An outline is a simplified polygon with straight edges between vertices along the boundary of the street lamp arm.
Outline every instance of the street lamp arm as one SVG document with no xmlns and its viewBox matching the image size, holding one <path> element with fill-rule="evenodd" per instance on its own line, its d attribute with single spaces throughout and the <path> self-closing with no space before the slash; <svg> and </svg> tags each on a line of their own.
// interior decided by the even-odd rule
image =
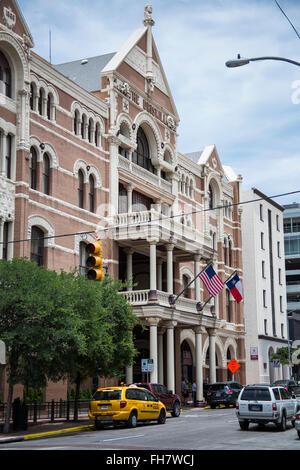
<svg viewBox="0 0 300 470">
<path fill-rule="evenodd" d="M 248 63 L 253 61 L 268 60 L 273 60 L 282 61 L 290 63 L 294 65 L 300 66 L 300 62 L 298 62 L 294 60 L 282 57 L 272 56 L 263 56 L 265 57 L 249 58 L 239 58 L 235 60 L 231 60 L 226 62 L 225 65 L 230 68 L 242 66 L 248 64 Z"/>
</svg>

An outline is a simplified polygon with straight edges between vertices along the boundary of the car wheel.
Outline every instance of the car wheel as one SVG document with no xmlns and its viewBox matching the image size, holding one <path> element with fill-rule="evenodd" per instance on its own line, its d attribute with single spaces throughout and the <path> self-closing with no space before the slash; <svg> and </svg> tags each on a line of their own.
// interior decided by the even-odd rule
<svg viewBox="0 0 300 470">
<path fill-rule="evenodd" d="M 164 409 L 161 409 L 158 420 L 157 419 L 158 424 L 165 424 L 166 420 L 166 413 Z"/>
<path fill-rule="evenodd" d="M 295 427 L 295 420 L 294 418 L 291 422 L 292 426 Z"/>
<path fill-rule="evenodd" d="M 175 402 L 174 407 L 171 413 L 172 416 L 175 417 L 179 417 L 181 412 L 180 406 L 179 402 Z"/>
<path fill-rule="evenodd" d="M 248 430 L 249 426 L 249 421 L 240 421 L 239 423 L 241 430 Z"/>
<path fill-rule="evenodd" d="M 132 411 L 127 422 L 127 426 L 130 428 L 135 428 L 137 424 L 137 415 L 135 411 Z"/>
<path fill-rule="evenodd" d="M 104 427 L 103 423 L 99 423 L 96 419 L 95 424 L 95 429 L 100 430 L 104 429 Z"/>
<path fill-rule="evenodd" d="M 286 416 L 284 412 L 282 415 L 281 422 L 276 425 L 278 430 L 283 431 L 287 430 L 286 429 Z"/>
</svg>

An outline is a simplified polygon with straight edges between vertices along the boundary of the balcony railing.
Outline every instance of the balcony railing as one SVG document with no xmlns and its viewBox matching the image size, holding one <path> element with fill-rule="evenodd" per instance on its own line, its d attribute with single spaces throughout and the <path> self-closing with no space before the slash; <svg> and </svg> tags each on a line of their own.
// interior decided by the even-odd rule
<svg viewBox="0 0 300 470">
<path fill-rule="evenodd" d="M 135 290 L 133 291 L 128 291 L 120 292 L 121 295 L 124 295 L 133 306 L 140 306 L 147 305 L 149 300 L 149 294 L 150 290 Z M 183 297 L 179 297 L 176 302 L 176 310 L 189 313 L 197 313 L 196 305 L 197 301 L 196 300 Z M 170 307 L 169 298 L 169 293 L 163 291 L 157 290 L 156 292 L 157 298 L 157 302 L 160 306 L 165 307 Z M 204 314 L 210 314 L 209 311 L 210 305 L 208 303 Z"/>
</svg>

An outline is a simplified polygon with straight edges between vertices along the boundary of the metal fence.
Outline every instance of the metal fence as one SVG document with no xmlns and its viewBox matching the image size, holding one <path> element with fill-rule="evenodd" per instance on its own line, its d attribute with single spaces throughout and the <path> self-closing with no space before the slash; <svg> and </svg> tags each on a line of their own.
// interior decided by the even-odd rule
<svg viewBox="0 0 300 470">
<path fill-rule="evenodd" d="M 53 400 L 49 402 L 37 403 L 39 402 L 26 403 L 27 412 L 27 416 L 28 422 L 36 423 L 40 420 L 46 420 L 55 421 L 55 419 L 65 418 L 67 420 L 71 420 L 74 416 L 74 408 L 75 400 L 65 400 L 55 401 Z M 90 400 L 84 400 L 80 399 L 82 400 L 78 400 L 78 415 L 83 414 L 87 414 L 89 411 L 89 404 Z M 5 412 L 7 405 L 5 402 L 4 404 L 0 404 L 0 424 L 4 423 Z M 13 406 L 12 404 L 11 411 L 11 422 L 12 420 Z"/>
</svg>

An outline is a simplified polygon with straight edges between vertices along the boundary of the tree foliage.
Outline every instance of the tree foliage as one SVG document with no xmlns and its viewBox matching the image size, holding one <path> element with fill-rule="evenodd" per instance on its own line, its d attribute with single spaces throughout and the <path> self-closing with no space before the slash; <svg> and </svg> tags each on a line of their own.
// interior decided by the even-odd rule
<svg viewBox="0 0 300 470">
<path fill-rule="evenodd" d="M 99 283 L 89 281 L 75 271 L 70 273 L 50 271 L 22 257 L 22 259 L 0 260 L 0 338 L 6 343 L 8 380 L 9 384 L 8 410 L 9 414 L 14 385 L 18 383 L 35 388 L 44 387 L 48 379 L 55 381 L 68 377 L 77 385 L 85 378 L 101 374 L 113 376 L 121 372 L 124 367 L 132 362 L 136 352 L 132 340 L 132 329 L 137 320 L 128 301 L 117 291 L 122 287 L 121 283 L 108 279 Z"/>
</svg>

